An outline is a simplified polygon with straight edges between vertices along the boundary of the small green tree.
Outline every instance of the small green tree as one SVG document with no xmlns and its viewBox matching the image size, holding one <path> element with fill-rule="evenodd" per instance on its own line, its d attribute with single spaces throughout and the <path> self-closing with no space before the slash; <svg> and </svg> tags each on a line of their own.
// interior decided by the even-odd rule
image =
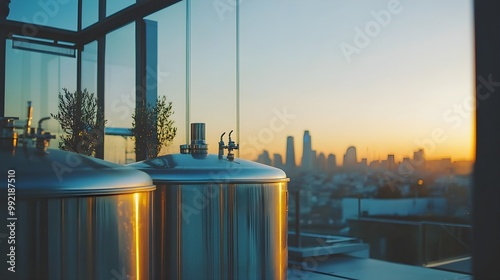
<svg viewBox="0 0 500 280">
<path fill-rule="evenodd" d="M 131 131 L 136 143 L 137 160 L 141 160 L 149 158 L 156 158 L 164 147 L 168 147 L 176 135 L 177 129 L 174 125 L 174 121 L 170 119 L 171 116 L 174 112 L 172 106 L 172 102 L 167 102 L 165 96 L 162 97 L 158 98 L 156 104 L 153 106 L 149 104 L 146 106 L 141 106 L 137 108 L 135 114 L 132 115 L 132 127 Z"/>
<path fill-rule="evenodd" d="M 93 93 L 86 92 L 87 90 L 71 92 L 63 87 L 63 93 L 59 93 L 58 97 L 59 101 L 57 114 L 51 114 L 52 117 L 58 121 L 65 134 L 59 144 L 59 148 L 63 150 L 70 151 L 86 155 L 94 155 L 97 147 L 103 143 L 101 127 L 104 127 L 105 121 L 102 114 L 102 110 L 98 110 L 97 99 Z"/>
</svg>

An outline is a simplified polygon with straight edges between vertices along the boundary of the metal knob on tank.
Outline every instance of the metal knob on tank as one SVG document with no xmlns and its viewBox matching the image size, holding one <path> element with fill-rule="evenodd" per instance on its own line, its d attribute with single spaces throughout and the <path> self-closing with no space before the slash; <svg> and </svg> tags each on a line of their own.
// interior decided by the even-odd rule
<svg viewBox="0 0 500 280">
<path fill-rule="evenodd" d="M 0 251 L 3 257 L 0 267 L 0 279 L 152 279 L 150 271 L 150 225 L 152 192 L 155 188 L 149 176 L 137 170 L 79 154 L 48 148 L 48 142 L 53 136 L 41 129 L 43 118 L 39 123 L 38 131 L 31 128 L 31 106 L 29 106 L 28 121 L 20 122 L 15 118 L 1 118 L 0 123 L 0 173 L 7 183 L 0 185 L 0 220 L 3 224 L 0 228 Z M 25 131 L 19 134 L 15 132 L 15 128 L 21 128 Z"/>
<path fill-rule="evenodd" d="M 287 184 L 289 180 L 282 170 L 247 160 L 235 158 L 233 152 L 240 147 L 232 140 L 230 132 L 228 144 L 224 143 L 222 134 L 219 144 L 219 155 L 209 155 L 205 138 L 205 123 L 196 123 L 191 125 L 191 143 L 180 147 L 182 153 L 163 156 L 128 165 L 150 174 L 157 188 L 154 192 L 153 229 L 153 279 L 286 279 L 287 259 L 287 213 L 288 201 Z M 224 155 L 226 148 L 229 154 Z"/>
</svg>

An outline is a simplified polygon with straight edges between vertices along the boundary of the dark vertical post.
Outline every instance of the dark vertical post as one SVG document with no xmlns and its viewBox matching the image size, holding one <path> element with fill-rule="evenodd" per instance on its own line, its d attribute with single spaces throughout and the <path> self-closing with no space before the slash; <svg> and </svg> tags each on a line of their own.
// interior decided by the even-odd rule
<svg viewBox="0 0 500 280">
<path fill-rule="evenodd" d="M 422 260 L 423 258 L 422 266 L 428 265 L 427 264 L 427 247 L 426 249 L 427 243 L 427 237 L 426 226 L 428 226 L 424 223 L 422 223 L 420 224 L 421 228 L 421 250 Z"/>
<path fill-rule="evenodd" d="M 144 119 L 139 117 L 144 108 L 146 108 L 146 94 L 144 85 L 143 81 L 146 57 L 145 34 L 145 22 L 142 20 L 137 20 L 136 23 L 136 106 L 135 110 L 136 120 L 140 120 Z M 136 153 L 136 161 L 146 160 L 147 156 L 146 142 L 144 137 L 135 137 Z M 136 127 L 138 126 L 140 122 L 136 123 Z M 141 126 L 144 124 L 140 124 Z"/>
<path fill-rule="evenodd" d="M 296 192 L 295 201 L 296 207 L 295 212 L 296 210 L 295 217 L 295 233 L 296 245 L 299 249 L 301 246 L 301 239 L 300 234 L 301 236 L 300 229 L 300 197 L 301 187 L 299 186 L 297 191 Z"/>
<path fill-rule="evenodd" d="M 6 97 L 5 91 L 6 59 L 6 43 L 7 35 L 6 31 L 0 29 L 0 117 L 5 117 L 5 95 Z M 0 0 L 0 21 L 5 21 L 10 12 L 9 7 L 10 0 Z"/>
<path fill-rule="evenodd" d="M 362 218 L 361 217 L 361 194 L 358 198 L 358 219 Z"/>
<path fill-rule="evenodd" d="M 97 103 L 100 114 L 98 114 L 99 118 L 98 120 L 101 140 L 101 144 L 97 147 L 96 152 L 96 157 L 103 159 L 104 157 L 104 144 L 105 138 L 104 129 L 105 129 L 103 120 L 101 117 L 105 119 L 105 79 L 105 62 L 106 40 L 106 35 L 101 36 L 103 37 L 98 38 L 97 43 L 98 43 L 97 54 L 97 97 L 98 101 Z M 105 20 L 106 16 L 106 0 L 99 0 L 99 21 Z"/>
<path fill-rule="evenodd" d="M 0 117 L 4 117 L 5 115 L 5 99 L 6 95 L 5 90 L 5 82 L 6 68 L 5 70 L 6 64 L 6 32 L 2 30 L 0 30 Z"/>
<path fill-rule="evenodd" d="M 77 46 L 77 75 L 76 79 L 77 83 L 77 87 L 76 90 L 80 92 L 82 91 L 82 62 L 82 54 L 83 46 Z M 77 14 L 78 12 L 77 18 L 77 31 L 81 31 L 82 27 L 82 0 L 78 0 L 78 8 Z"/>
<path fill-rule="evenodd" d="M 476 159 L 474 169 L 473 206 L 473 271 L 475 279 L 500 279 L 500 267 L 499 263 L 500 255 L 500 180 L 499 172 L 500 168 L 500 32 L 500 1 L 483 1 L 475 0 L 474 5 L 475 39 L 475 53 L 476 71 L 475 75 L 476 97 Z"/>
<path fill-rule="evenodd" d="M 136 20 L 136 114 L 138 113 L 138 109 L 143 108 L 146 106 L 153 106 L 156 104 L 158 92 L 158 63 L 157 22 L 149 20 L 142 20 Z M 147 149 L 148 145 L 154 145 L 154 143 L 148 143 L 153 140 L 142 137 L 138 137 L 136 140 L 136 160 L 139 161 L 147 158 Z M 156 135 L 155 131 L 153 131 L 151 137 L 155 137 Z"/>
</svg>

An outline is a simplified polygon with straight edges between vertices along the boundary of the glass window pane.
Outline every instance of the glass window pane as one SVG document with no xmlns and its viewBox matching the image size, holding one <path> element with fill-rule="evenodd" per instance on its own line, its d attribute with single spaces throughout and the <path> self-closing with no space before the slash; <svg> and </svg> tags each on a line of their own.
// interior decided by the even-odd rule
<svg viewBox="0 0 500 280">
<path fill-rule="evenodd" d="M 99 0 L 86 0 L 82 1 L 82 27 L 83 29 L 97 22 L 98 20 L 98 14 Z"/>
<path fill-rule="evenodd" d="M 217 143 L 222 133 L 226 132 L 226 138 L 231 130 L 235 131 L 231 138 L 236 139 L 236 36 L 236 14 L 233 7 L 223 18 L 219 17 L 211 1 L 191 1 L 191 46 L 190 53 L 191 69 L 190 74 L 191 96 L 191 122 L 205 122 L 207 127 L 207 138 L 210 153 L 218 153 Z"/>
<path fill-rule="evenodd" d="M 186 133 L 185 128 L 186 120 L 185 99 L 186 87 L 186 61 L 185 56 L 186 50 L 185 19 L 185 3 L 178 3 L 147 17 L 146 19 L 156 21 L 158 25 L 158 96 L 166 96 L 167 100 L 172 102 L 173 109 L 175 113 L 171 116 L 174 121 L 177 128 L 177 134 L 173 142 L 164 152 L 167 153 L 179 153 L 179 145 L 186 143 Z"/>
<path fill-rule="evenodd" d="M 135 109 L 135 24 L 133 23 L 106 35 L 105 80 L 105 117 L 107 121 L 106 127 L 115 127 L 130 128 L 132 123 L 132 115 Z M 110 136 L 106 136 L 105 141 L 105 159 L 113 162 L 126 163 L 124 142 L 123 137 Z"/>
<path fill-rule="evenodd" d="M 10 2 L 10 13 L 7 19 L 40 25 L 72 30 L 77 30 L 77 5 L 78 1 L 62 0 L 43 0 L 39 1 L 21 0 L 18 0 Z"/>
<path fill-rule="evenodd" d="M 136 2 L 135 0 L 106 0 L 106 16 L 109 16 L 126 8 L 133 4 L 137 3 Z"/>
<path fill-rule="evenodd" d="M 95 41 L 84 46 L 82 53 L 82 86 L 81 84 L 82 90 L 87 88 L 87 91 L 92 93 L 97 94 L 97 42 Z"/>
<path fill-rule="evenodd" d="M 17 116 L 22 120 L 26 120 L 27 108 L 27 101 L 32 101 L 33 111 L 33 126 L 36 126 L 39 119 L 50 116 L 51 113 L 56 114 L 58 111 L 58 93 L 62 91 L 62 88 L 66 88 L 71 91 L 76 91 L 76 59 L 34 52 L 19 50 L 11 48 L 11 41 L 7 39 L 6 62 L 6 91 L 5 116 Z M 44 123 L 44 130 L 58 135 L 62 132 L 57 120 L 51 119 Z M 58 148 L 58 139 L 51 141 L 51 148 Z"/>
<path fill-rule="evenodd" d="M 172 152 L 177 153 L 177 147 L 186 142 L 185 94 L 186 90 L 186 52 L 190 55 L 191 66 L 190 71 L 190 122 L 204 122 L 207 126 L 207 139 L 210 153 L 217 153 L 216 142 L 224 131 L 236 130 L 235 87 L 235 14 L 230 15 L 227 19 L 221 20 L 211 4 L 201 1 L 191 1 L 191 47 L 190 54 L 186 49 L 186 2 L 181 2 L 152 15 L 147 18 L 158 22 L 159 42 L 159 73 L 165 75 L 160 77 L 159 94 L 165 94 L 173 103 L 175 113 L 173 117 L 178 128 L 178 134 L 172 146 Z M 205 11 L 214 11 L 209 13 Z"/>
</svg>

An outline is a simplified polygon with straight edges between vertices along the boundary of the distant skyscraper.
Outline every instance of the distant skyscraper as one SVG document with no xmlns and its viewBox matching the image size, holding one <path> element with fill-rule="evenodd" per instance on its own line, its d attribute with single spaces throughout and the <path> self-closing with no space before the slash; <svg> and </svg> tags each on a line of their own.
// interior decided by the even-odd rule
<svg viewBox="0 0 500 280">
<path fill-rule="evenodd" d="M 356 149 L 354 146 L 350 146 L 347 150 L 345 155 L 344 156 L 343 166 L 349 167 L 353 167 L 357 165 L 357 154 Z"/>
<path fill-rule="evenodd" d="M 395 159 L 393 154 L 389 154 L 387 160 L 387 169 L 390 170 L 395 170 L 396 168 Z"/>
<path fill-rule="evenodd" d="M 279 154 L 275 153 L 274 155 L 273 153 L 273 166 L 281 169 L 282 167 L 283 169 L 283 163 L 282 156 Z"/>
<path fill-rule="evenodd" d="M 317 165 L 319 170 L 324 171 L 328 170 L 327 169 L 327 164 L 325 154 L 321 152 L 318 156 L 317 161 Z"/>
<path fill-rule="evenodd" d="M 336 168 L 336 156 L 333 154 L 329 154 L 328 156 L 327 163 L 327 167 L 328 171 L 331 171 Z"/>
<path fill-rule="evenodd" d="M 301 168 L 305 169 L 306 170 L 311 170 L 313 166 L 312 149 L 311 141 L 311 137 L 308 130 L 307 129 L 304 133 L 303 140 L 303 151 L 301 164 Z"/>
<path fill-rule="evenodd" d="M 413 163 L 413 164 L 415 168 L 420 170 L 425 168 L 425 157 L 424 150 L 422 149 L 417 150 L 419 151 L 414 152 Z"/>
<path fill-rule="evenodd" d="M 271 159 L 267 150 L 263 150 L 262 154 L 259 155 L 257 161 L 257 162 L 262 163 L 267 165 L 271 165 L 272 163 Z"/>
<path fill-rule="evenodd" d="M 367 167 L 368 166 L 367 162 L 367 158 L 362 158 L 360 164 L 361 165 L 364 167 Z"/>
<path fill-rule="evenodd" d="M 414 168 L 412 165 L 410 158 L 406 157 L 404 157 L 402 162 L 398 167 L 398 172 L 400 175 L 409 176 L 413 173 L 414 169 Z"/>
<path fill-rule="evenodd" d="M 295 168 L 296 165 L 294 147 L 294 140 L 293 136 L 288 136 L 287 138 L 286 157 L 286 167 L 287 169 L 291 169 Z"/>
</svg>

